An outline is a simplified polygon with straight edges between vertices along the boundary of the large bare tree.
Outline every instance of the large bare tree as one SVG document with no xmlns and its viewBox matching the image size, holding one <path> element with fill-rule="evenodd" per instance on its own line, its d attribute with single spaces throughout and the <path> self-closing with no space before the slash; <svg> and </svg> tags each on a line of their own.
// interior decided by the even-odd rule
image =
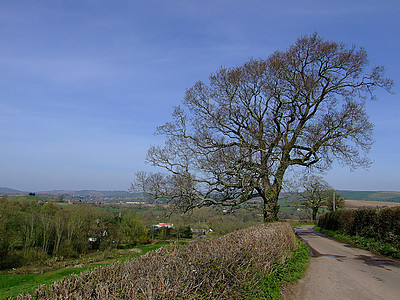
<svg viewBox="0 0 400 300">
<path fill-rule="evenodd" d="M 255 197 L 261 197 L 263 201 L 264 222 L 276 221 L 279 208 L 278 197 L 282 189 L 285 173 L 289 168 L 298 166 L 325 169 L 336 159 L 353 167 L 366 166 L 370 163 L 365 155 L 373 141 L 372 136 L 373 124 L 369 121 L 364 105 L 365 99 L 374 97 L 374 89 L 378 86 L 390 91 L 392 81 L 384 77 L 384 67 L 377 67 L 367 70 L 367 53 L 363 48 L 349 47 L 343 44 L 325 40 L 316 34 L 299 38 L 288 50 L 275 52 L 266 59 L 251 59 L 240 66 L 229 68 L 222 67 L 209 77 L 209 84 L 200 81 L 187 90 L 182 105 L 175 108 L 172 121 L 158 127 L 157 132 L 167 138 L 164 146 L 153 146 L 148 150 L 147 160 L 150 164 L 167 169 L 167 173 L 149 173 L 139 172 L 133 185 L 158 197 L 167 198 L 179 208 L 186 210 L 205 205 L 235 206 Z"/>
</svg>

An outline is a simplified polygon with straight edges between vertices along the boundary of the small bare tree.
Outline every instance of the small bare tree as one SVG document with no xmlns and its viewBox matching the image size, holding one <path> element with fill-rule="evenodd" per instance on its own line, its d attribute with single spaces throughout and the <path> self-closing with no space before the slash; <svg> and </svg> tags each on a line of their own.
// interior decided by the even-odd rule
<svg viewBox="0 0 400 300">
<path fill-rule="evenodd" d="M 318 211 L 322 206 L 326 206 L 329 198 L 332 198 L 333 193 L 333 189 L 322 177 L 311 175 L 312 176 L 305 177 L 302 181 L 302 187 L 304 188 L 304 192 L 302 194 L 303 202 L 307 208 L 312 208 L 312 220 L 316 220 L 316 218 Z"/>
<path fill-rule="evenodd" d="M 255 197 L 261 197 L 263 201 L 264 222 L 276 221 L 279 209 L 278 197 L 282 189 L 285 173 L 289 168 L 298 166 L 325 169 L 336 159 L 354 168 L 369 165 L 369 160 L 365 155 L 371 145 L 373 124 L 368 120 L 363 101 L 373 95 L 374 88 L 381 87 L 389 91 L 393 81 L 384 77 L 384 67 L 375 67 L 370 71 L 366 70 L 368 62 L 365 50 L 322 39 L 316 34 L 299 38 L 287 51 L 277 51 L 266 59 L 251 59 L 243 65 L 231 68 L 222 67 L 209 78 L 209 84 L 200 81 L 187 91 L 182 107 L 176 107 L 173 113 L 173 120 L 158 128 L 157 132 L 167 137 L 164 146 L 153 146 L 148 150 L 147 163 L 166 169 L 168 174 L 150 174 L 139 172 L 133 186 L 156 196 L 167 198 L 179 208 L 185 210 L 206 205 L 236 206 Z"/>
</svg>

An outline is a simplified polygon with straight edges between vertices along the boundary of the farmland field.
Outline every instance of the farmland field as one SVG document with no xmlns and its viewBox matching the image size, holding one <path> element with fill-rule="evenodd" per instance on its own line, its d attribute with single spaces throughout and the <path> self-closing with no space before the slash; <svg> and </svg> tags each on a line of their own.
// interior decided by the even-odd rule
<svg viewBox="0 0 400 300">
<path fill-rule="evenodd" d="M 391 207 L 400 206 L 400 203 L 398 202 L 392 202 L 376 201 L 356 200 L 345 200 L 345 207 L 350 209 L 365 208 L 387 207 Z"/>
<path fill-rule="evenodd" d="M 400 192 L 394 192 L 372 191 L 350 191 L 338 190 L 337 193 L 347 200 L 354 200 L 373 201 L 394 202 L 399 202 L 400 204 Z"/>
</svg>

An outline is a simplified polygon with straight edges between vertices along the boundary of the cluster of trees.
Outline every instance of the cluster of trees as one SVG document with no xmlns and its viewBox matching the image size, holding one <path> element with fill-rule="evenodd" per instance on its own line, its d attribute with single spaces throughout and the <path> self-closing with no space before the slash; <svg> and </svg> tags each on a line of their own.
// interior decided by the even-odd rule
<svg viewBox="0 0 400 300">
<path fill-rule="evenodd" d="M 184 224 L 189 224 L 191 228 L 198 229 L 212 229 L 213 234 L 220 236 L 242 229 L 255 225 L 260 224 L 261 220 L 258 209 L 257 211 L 241 208 L 236 208 L 232 210 L 224 210 L 216 207 L 204 207 L 195 210 L 182 216 L 182 214 L 176 214 L 176 216 L 172 216 L 172 220 L 178 224 L 181 222 Z"/>
<path fill-rule="evenodd" d="M 344 208 L 345 204 L 344 198 L 336 193 L 334 189 L 321 177 L 313 175 L 307 177 L 302 180 L 302 186 L 304 190 L 300 195 L 301 203 L 312 210 L 312 220 L 316 220 L 318 211 L 322 207 L 327 207 L 328 211 L 333 211 L 337 209 Z"/>
<path fill-rule="evenodd" d="M 111 212 L 100 207 L 88 204 L 80 203 L 69 205 L 62 208 L 58 205 L 51 203 L 38 204 L 35 200 L 24 199 L 20 201 L 11 198 L 1 197 L 0 202 L 0 269 L 15 267 L 33 262 L 43 261 L 51 256 L 64 257 L 76 257 L 91 250 L 105 250 L 115 248 L 127 248 L 157 240 L 166 240 L 174 238 L 192 238 L 192 229 L 203 230 L 212 229 L 213 235 L 222 235 L 260 223 L 259 213 L 243 209 L 237 209 L 227 212 L 217 208 L 205 207 L 184 215 L 178 214 L 170 214 L 166 215 L 166 211 L 158 209 L 130 209 L 126 207 L 119 211 Z M 174 224 L 173 228 L 155 228 L 150 224 L 157 224 L 166 220 Z"/>
<path fill-rule="evenodd" d="M 69 205 L 62 208 L 54 203 L 39 204 L 33 200 L 19 200 L 4 197 L 0 199 L 0 269 L 15 267 L 33 262 L 42 261 L 51 256 L 64 257 L 76 257 L 91 250 L 105 250 L 115 248 L 126 248 L 149 242 L 153 240 L 164 240 L 174 238 L 192 238 L 191 228 L 207 230 L 211 228 L 214 235 L 223 235 L 259 223 L 260 219 L 258 214 L 244 209 L 236 209 L 227 213 L 215 208 L 205 207 L 184 215 L 178 214 L 173 214 L 166 217 L 166 212 L 158 209 L 132 209 L 124 208 L 121 212 L 116 210 L 112 212 L 93 205 L 81 203 Z M 174 228 L 163 228 L 157 229 L 149 225 L 167 220 L 174 224 Z"/>
<path fill-rule="evenodd" d="M 13 267 L 33 261 L 40 261 L 51 255 L 67 257 L 75 257 L 92 249 L 107 249 L 122 246 L 133 246 L 139 243 L 148 242 L 147 230 L 141 218 L 137 215 L 131 212 L 121 214 L 98 210 L 95 206 L 84 204 L 78 204 L 70 205 L 62 209 L 57 205 L 52 203 L 38 204 L 34 201 L 17 201 L 2 197 L 0 201 L 0 256 L 1 268 Z"/>
</svg>

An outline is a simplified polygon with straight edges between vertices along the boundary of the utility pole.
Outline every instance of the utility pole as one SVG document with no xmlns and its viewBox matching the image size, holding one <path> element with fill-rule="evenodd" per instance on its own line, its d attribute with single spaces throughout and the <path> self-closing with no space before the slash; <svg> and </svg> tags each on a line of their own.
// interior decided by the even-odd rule
<svg viewBox="0 0 400 300">
<path fill-rule="evenodd" d="M 333 211 L 335 211 L 336 210 L 335 205 L 335 190 L 333 190 Z"/>
</svg>

